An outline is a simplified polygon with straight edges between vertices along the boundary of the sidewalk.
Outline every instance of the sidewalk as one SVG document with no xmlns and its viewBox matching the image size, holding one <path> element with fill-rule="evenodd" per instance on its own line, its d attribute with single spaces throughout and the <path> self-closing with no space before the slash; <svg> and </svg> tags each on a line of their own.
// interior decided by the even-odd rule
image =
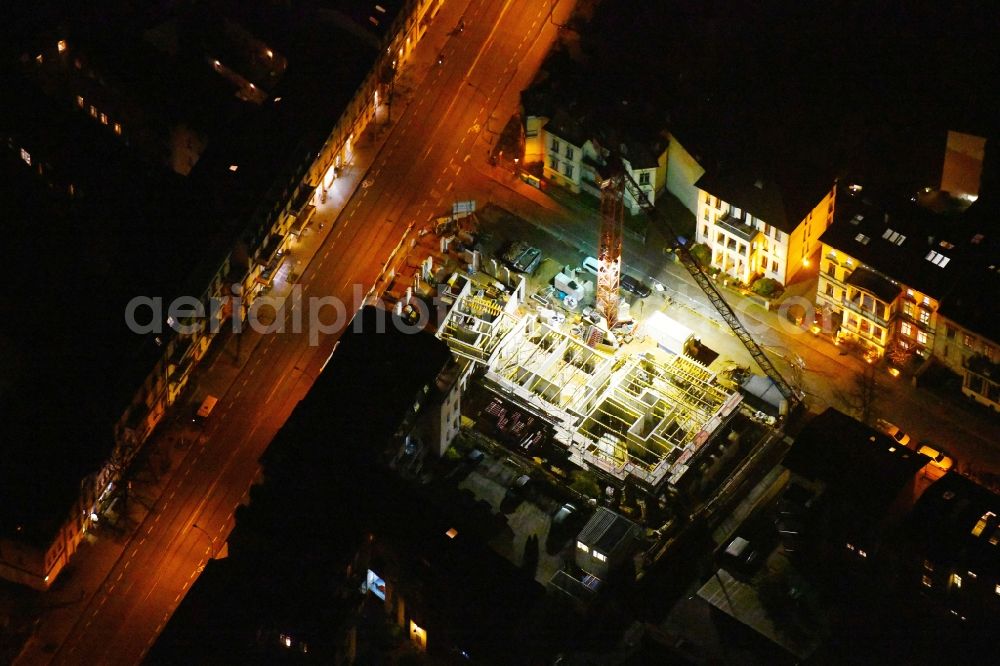
<svg viewBox="0 0 1000 666">
<path fill-rule="evenodd" d="M 122 482 L 131 484 L 129 494 L 104 520 L 86 534 L 77 551 L 52 588 L 39 599 L 40 616 L 33 635 L 28 639 L 15 663 L 21 665 L 49 664 L 54 653 L 81 619 L 80 614 L 97 591 L 108 582 L 108 574 L 122 556 L 136 529 L 154 509 L 162 493 L 189 453 L 204 434 L 189 418 L 199 400 L 210 394 L 223 400 L 240 375 L 263 336 L 247 327 L 243 333 L 221 332 L 206 355 L 195 369 L 182 398 L 172 406 L 137 456 Z M 318 207 L 317 213 L 298 239 L 289 242 L 290 257 L 276 275 L 268 296 L 286 297 L 324 243 L 342 210 L 363 182 L 395 125 L 371 123 L 356 142 L 352 157 L 328 192 L 327 202 Z M 414 91 L 432 63 L 422 61 L 415 55 L 414 60 L 403 69 L 396 91 L 392 116 L 398 119 L 410 102 Z M 378 122 L 385 122 L 384 106 L 375 114 Z"/>
</svg>

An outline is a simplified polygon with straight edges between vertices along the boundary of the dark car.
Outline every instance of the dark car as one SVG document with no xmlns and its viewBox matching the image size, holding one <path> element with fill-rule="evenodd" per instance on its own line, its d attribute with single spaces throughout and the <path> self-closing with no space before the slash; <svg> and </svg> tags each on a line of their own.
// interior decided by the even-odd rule
<svg viewBox="0 0 1000 666">
<path fill-rule="evenodd" d="M 620 284 L 622 289 L 639 297 L 642 298 L 648 297 L 651 293 L 651 289 L 645 284 L 629 275 L 622 275 L 620 279 Z"/>
</svg>

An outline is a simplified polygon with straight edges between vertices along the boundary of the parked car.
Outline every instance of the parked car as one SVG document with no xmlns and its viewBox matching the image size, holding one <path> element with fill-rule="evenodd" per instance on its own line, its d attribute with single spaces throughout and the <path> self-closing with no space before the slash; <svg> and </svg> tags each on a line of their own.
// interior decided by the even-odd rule
<svg viewBox="0 0 1000 666">
<path fill-rule="evenodd" d="M 555 513 L 552 519 L 552 526 L 561 526 L 566 524 L 576 514 L 577 510 L 576 506 L 571 503 L 567 502 Z"/>
<path fill-rule="evenodd" d="M 910 436 L 903 431 L 897 426 L 889 422 L 879 418 L 876 422 L 876 426 L 883 432 L 891 437 L 898 443 L 904 446 L 908 446 L 910 441 Z"/>
<path fill-rule="evenodd" d="M 939 470 L 942 474 L 953 468 L 953 459 L 949 456 L 938 446 L 928 441 L 924 440 L 919 443 L 917 450 L 918 453 L 925 455 L 931 459 L 931 464 Z"/>
<path fill-rule="evenodd" d="M 532 484 L 530 476 L 526 475 L 517 476 L 508 488 L 502 501 L 503 504 L 512 506 L 526 499 L 528 491 Z"/>
<path fill-rule="evenodd" d="M 191 421 L 199 425 L 203 425 L 213 411 L 218 402 L 218 398 L 211 395 L 207 395 L 193 416 Z"/>
<path fill-rule="evenodd" d="M 622 289 L 642 298 L 648 297 L 651 293 L 651 289 L 646 285 L 637 279 L 631 276 L 622 274 L 620 278 L 620 284 Z"/>
<path fill-rule="evenodd" d="M 590 273 L 594 275 L 598 275 L 599 269 L 599 262 L 597 258 L 591 256 L 587 256 L 582 262 L 581 266 L 583 270 Z"/>
</svg>

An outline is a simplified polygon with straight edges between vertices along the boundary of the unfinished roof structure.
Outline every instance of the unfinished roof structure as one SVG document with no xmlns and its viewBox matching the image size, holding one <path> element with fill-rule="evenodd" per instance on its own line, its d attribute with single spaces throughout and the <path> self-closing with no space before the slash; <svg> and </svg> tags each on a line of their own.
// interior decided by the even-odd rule
<svg viewBox="0 0 1000 666">
<path fill-rule="evenodd" d="M 503 390 L 509 399 L 517 399 L 547 415 L 556 427 L 555 440 L 570 450 L 571 460 L 583 467 L 594 466 L 622 480 L 630 476 L 651 488 L 657 488 L 666 480 L 674 484 L 687 469 L 691 458 L 735 410 L 741 399 L 741 394 L 727 391 L 714 382 L 713 374 L 693 360 L 663 352 L 633 356 L 609 354 L 587 346 L 584 342 L 531 317 L 524 317 L 496 348 L 489 362 L 487 380 Z"/>
<path fill-rule="evenodd" d="M 496 346 L 518 322 L 515 312 L 523 299 L 524 283 L 521 279 L 513 290 L 508 290 L 491 277 L 482 273 L 476 273 L 470 276 L 453 275 L 448 284 L 448 290 L 442 296 L 442 300 L 451 305 L 438 330 L 437 336 L 448 344 L 455 355 L 482 364 L 487 363 Z"/>
</svg>

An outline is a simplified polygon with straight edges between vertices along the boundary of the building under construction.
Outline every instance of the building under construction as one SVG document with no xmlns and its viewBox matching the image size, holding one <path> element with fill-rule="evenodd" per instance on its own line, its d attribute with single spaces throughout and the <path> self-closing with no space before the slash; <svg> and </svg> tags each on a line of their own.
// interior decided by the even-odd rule
<svg viewBox="0 0 1000 666">
<path fill-rule="evenodd" d="M 629 478 L 654 491 L 678 482 L 696 455 L 737 409 L 742 396 L 717 384 L 713 374 L 694 360 L 659 349 L 638 355 L 598 348 L 531 313 L 524 314 L 519 290 L 478 289 L 472 279 L 456 292 L 453 304 L 438 333 L 467 364 L 467 374 L 477 371 L 485 374 L 485 383 L 508 400 L 519 404 L 552 424 L 555 444 L 566 449 L 572 462 L 583 468 L 597 468 L 623 482 Z"/>
</svg>

